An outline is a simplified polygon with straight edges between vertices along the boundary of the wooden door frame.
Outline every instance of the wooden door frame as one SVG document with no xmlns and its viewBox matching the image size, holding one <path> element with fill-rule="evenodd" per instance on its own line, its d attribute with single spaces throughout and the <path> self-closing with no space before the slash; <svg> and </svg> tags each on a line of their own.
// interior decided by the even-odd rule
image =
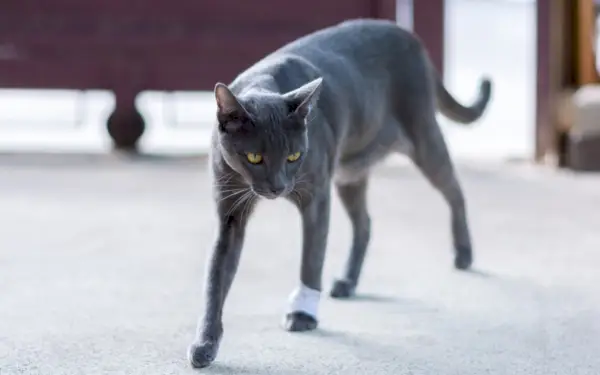
<svg viewBox="0 0 600 375">
<path fill-rule="evenodd" d="M 568 158 L 569 150 L 568 133 L 573 122 L 571 95 L 581 86 L 600 82 L 600 78 L 596 69 L 594 48 L 593 44 L 595 29 L 595 5 L 593 0 L 536 0 L 537 18 L 537 52 L 536 111 L 535 136 L 535 153 L 534 158 L 536 162 L 545 162 L 549 159 L 561 166 L 569 167 Z"/>
</svg>

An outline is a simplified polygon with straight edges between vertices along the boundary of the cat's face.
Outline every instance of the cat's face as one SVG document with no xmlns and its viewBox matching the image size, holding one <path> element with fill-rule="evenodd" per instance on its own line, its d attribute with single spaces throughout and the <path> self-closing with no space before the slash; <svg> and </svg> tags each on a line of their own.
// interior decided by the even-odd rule
<svg viewBox="0 0 600 375">
<path fill-rule="evenodd" d="M 307 127 L 307 115 L 317 99 L 321 84 L 321 78 L 287 94 L 256 93 L 240 98 L 235 97 L 225 85 L 217 85 L 215 92 L 218 106 L 217 119 L 219 128 L 218 139 L 221 153 L 231 168 L 241 175 L 254 193 L 270 199 L 289 194 L 293 189 L 308 148 Z"/>
</svg>

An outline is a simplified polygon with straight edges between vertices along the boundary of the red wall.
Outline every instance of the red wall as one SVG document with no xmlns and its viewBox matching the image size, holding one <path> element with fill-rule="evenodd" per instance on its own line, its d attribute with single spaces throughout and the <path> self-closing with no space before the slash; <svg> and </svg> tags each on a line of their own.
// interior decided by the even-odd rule
<svg viewBox="0 0 600 375">
<path fill-rule="evenodd" d="M 0 5 L 0 87 L 79 88 L 119 89 L 124 86 L 135 92 L 146 89 L 175 90 L 212 89 L 215 81 L 229 81 L 239 72 L 270 51 L 295 38 L 309 32 L 349 18 L 366 17 L 395 17 L 394 1 L 386 0 L 261 0 L 153 0 L 1 0 Z"/>
</svg>

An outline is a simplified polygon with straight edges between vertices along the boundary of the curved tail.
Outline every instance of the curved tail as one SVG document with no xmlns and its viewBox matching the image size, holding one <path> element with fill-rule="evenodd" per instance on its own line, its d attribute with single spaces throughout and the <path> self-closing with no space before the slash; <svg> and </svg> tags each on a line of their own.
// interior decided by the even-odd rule
<svg viewBox="0 0 600 375">
<path fill-rule="evenodd" d="M 484 77 L 481 81 L 478 96 L 475 102 L 469 106 L 465 106 L 458 102 L 446 89 L 437 72 L 434 72 L 434 76 L 436 91 L 437 105 L 441 113 L 453 121 L 463 124 L 471 124 L 480 118 L 486 109 L 491 97 L 492 83 L 490 79 Z"/>
</svg>

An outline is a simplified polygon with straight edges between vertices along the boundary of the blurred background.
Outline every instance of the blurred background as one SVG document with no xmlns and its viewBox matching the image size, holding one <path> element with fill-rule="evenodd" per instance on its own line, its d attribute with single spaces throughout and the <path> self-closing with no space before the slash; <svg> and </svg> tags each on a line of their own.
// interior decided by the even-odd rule
<svg viewBox="0 0 600 375">
<path fill-rule="evenodd" d="M 160 1 L 149 7 L 138 1 L 85 3 L 63 0 L 54 2 L 5 0 L 0 10 L 0 149 L 6 151 L 107 152 L 113 143 L 106 129 L 107 118 L 118 107 L 123 107 L 123 120 L 115 120 L 115 132 L 120 133 L 127 147 L 136 140 L 141 131 L 135 121 L 126 119 L 127 106 L 134 106 L 142 116 L 146 128 L 139 140 L 139 151 L 155 153 L 201 153 L 206 152 L 215 102 L 210 92 L 216 81 L 230 82 L 235 74 L 267 52 L 300 35 L 348 18 L 363 17 L 396 18 L 402 25 L 420 32 L 443 70 L 446 84 L 461 100 L 468 101 L 475 95 L 479 78 L 485 74 L 494 79 L 494 101 L 483 121 L 471 129 L 443 125 L 451 148 L 456 157 L 531 159 L 535 153 L 536 135 L 536 99 L 538 38 L 538 12 L 538 4 L 533 0 L 431 0 L 414 3 L 410 0 L 352 0 L 339 7 L 336 2 L 308 2 L 293 15 L 284 16 L 270 12 L 268 1 L 251 5 L 238 1 L 176 2 Z M 316 15 L 308 9 L 319 9 Z M 259 18 L 254 15 L 264 8 Z"/>
<path fill-rule="evenodd" d="M 466 128 L 439 117 L 466 193 L 475 245 L 475 271 L 458 275 L 452 268 L 446 204 L 418 173 L 398 156 L 377 171 L 369 194 L 376 233 L 362 281 L 362 297 L 347 303 L 323 302 L 322 334 L 291 337 L 277 327 L 287 294 L 296 285 L 300 251 L 299 217 L 292 206 L 270 202 L 260 206 L 249 228 L 245 254 L 226 309 L 226 336 L 217 365 L 208 373 L 229 374 L 528 374 L 600 374 L 600 312 L 600 254 L 600 98 L 597 26 L 598 0 L 225 0 L 0 0 L 0 374 L 191 374 L 184 353 L 193 336 L 201 304 L 204 259 L 212 243 L 215 226 L 206 161 L 215 108 L 212 90 L 216 81 L 228 82 L 265 54 L 302 35 L 350 18 L 369 17 L 392 19 L 421 36 L 450 91 L 465 104 L 474 99 L 482 75 L 493 78 L 493 98 L 481 121 Z M 342 207 L 334 202 L 326 278 L 328 282 L 341 271 L 352 235 Z"/>
<path fill-rule="evenodd" d="M 7 0 L 3 2 L 0 15 L 0 151 L 104 152 L 111 149 L 118 137 L 122 147 L 153 153 L 204 153 L 207 149 L 214 105 L 210 91 L 216 81 L 228 82 L 240 71 L 269 51 L 298 36 L 344 19 L 360 17 L 392 18 L 421 35 L 444 74 L 446 84 L 461 100 L 468 101 L 474 97 L 479 77 L 485 74 L 492 77 L 495 84 L 493 105 L 478 126 L 468 129 L 450 126 L 442 119 L 451 150 L 458 158 L 529 159 L 566 154 L 565 147 L 554 118 L 562 116 L 550 112 L 557 95 L 595 79 L 588 72 L 595 48 L 595 6 L 592 0 L 568 3 L 524 0 L 431 0 L 420 2 L 409 0 L 353 0 L 340 7 L 334 2 L 309 2 L 292 15 L 283 16 L 270 12 L 268 1 L 251 5 L 235 1 L 189 2 L 157 2 L 151 7 L 139 2 L 103 2 L 86 4 L 65 0 L 51 2 Z M 114 112 L 112 140 L 106 128 L 109 117 Z M 316 14 L 302 8 L 320 9 Z"/>
</svg>

